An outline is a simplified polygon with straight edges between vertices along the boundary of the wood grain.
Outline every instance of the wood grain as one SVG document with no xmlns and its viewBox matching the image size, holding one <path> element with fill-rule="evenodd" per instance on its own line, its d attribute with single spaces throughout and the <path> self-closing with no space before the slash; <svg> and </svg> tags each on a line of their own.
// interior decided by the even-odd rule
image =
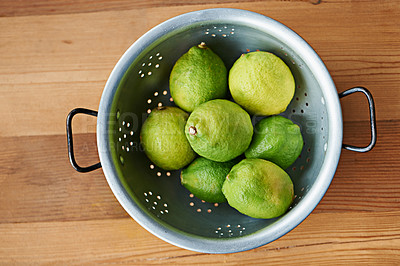
<svg viewBox="0 0 400 266">
<path fill-rule="evenodd" d="M 0 196 L 0 223 L 16 222 L 21 223 L 43 221 L 57 221 L 103 219 L 127 217 L 126 213 L 117 202 L 108 185 L 101 170 L 97 170 L 87 174 L 81 174 L 75 171 L 69 163 L 65 136 L 44 136 L 0 138 L 0 149 L 2 156 L 0 160 L 1 169 L 0 176 L 1 191 Z M 77 134 L 74 139 L 77 160 L 80 165 L 86 166 L 99 162 L 97 154 L 94 134 Z"/>
<path fill-rule="evenodd" d="M 400 225 L 398 221 L 400 217 L 400 211 L 379 213 L 357 213 L 357 219 L 351 213 L 335 214 L 323 213 L 312 215 L 294 230 L 277 241 L 256 249 L 240 253 L 225 255 L 216 255 L 197 253 L 175 247 L 151 235 L 137 224 L 130 218 L 93 221 L 24 223 L 18 224 L 0 224 L 0 233 L 4 242 L 9 243 L 0 249 L 0 263 L 47 263 L 79 264 L 84 263 L 109 264 L 126 264 L 133 265 L 154 264 L 185 265 L 194 263 L 199 264 L 217 264 L 223 262 L 229 265 L 240 265 L 244 262 L 255 265 L 265 264 L 267 257 L 268 265 L 294 264 L 345 265 L 356 263 L 383 264 L 394 265 L 400 263 Z M 365 222 L 360 226 L 359 219 Z"/>
<path fill-rule="evenodd" d="M 175 0 L 162 1 L 120 0 L 113 1 L 95 0 L 16 1 L 2 0 L 0 6 L 0 264 L 124 264 L 135 265 L 154 264 L 185 265 L 191 264 L 232 265 L 254 264 L 283 265 L 295 264 L 318 265 L 400 265 L 400 161 L 400 37 L 400 1 L 295 0 L 287 1 L 222 0 L 215 2 L 208 0 L 191 1 Z M 378 140 L 375 148 L 369 153 L 361 154 L 343 150 L 335 176 L 324 198 L 308 218 L 296 228 L 280 239 L 260 248 L 235 254 L 215 255 L 192 252 L 171 245 L 150 234 L 129 217 L 119 204 L 109 188 L 101 169 L 85 174 L 76 173 L 68 162 L 65 132 L 66 113 L 77 106 L 97 110 L 103 88 L 112 69 L 125 50 L 144 33 L 161 22 L 180 14 L 196 10 L 216 7 L 241 8 L 267 15 L 285 24 L 301 35 L 317 52 L 325 63 L 333 78 L 339 92 L 355 86 L 365 86 L 372 92 L 376 105 Z M 352 95 L 341 100 L 344 122 L 344 143 L 363 146 L 370 140 L 367 102 L 363 95 Z M 98 161 L 95 137 L 96 118 L 77 116 L 74 120 L 76 155 L 79 164 L 88 165 Z"/>
<path fill-rule="evenodd" d="M 107 184 L 102 171 L 98 170 L 85 174 L 76 173 L 69 163 L 67 154 L 66 139 L 64 135 L 50 136 L 15 137 L 0 138 L 0 170 L 0 183 L 2 188 L 0 196 L 0 223 L 23 222 L 66 221 L 104 219 L 111 219 L 127 217 L 125 212 L 116 200 Z M 378 142 L 373 151 L 365 154 L 343 151 L 337 171 L 329 190 L 314 212 L 365 212 L 400 211 L 400 180 L 399 176 L 400 168 L 397 158 L 392 154 L 400 154 L 400 121 L 378 122 Z M 78 163 L 86 166 L 98 162 L 95 134 L 76 134 L 75 138 L 76 156 Z M 365 145 L 370 141 L 368 122 L 345 123 L 344 141 L 356 145 Z"/>
<path fill-rule="evenodd" d="M 354 8 L 352 2 L 329 3 L 314 6 L 304 2 L 285 3 L 273 1 L 273 2 L 256 2 L 249 5 L 234 3 L 227 5 L 193 5 L 176 7 L 171 5 L 165 13 L 165 8 L 157 7 L 119 11 L 108 11 L 80 14 L 45 16 L 11 17 L 0 18 L 0 27 L 2 31 L 0 38 L 0 107 L 3 118 L 0 122 L 0 136 L 15 136 L 63 134 L 65 116 L 74 107 L 85 107 L 97 110 L 103 88 L 110 72 L 124 51 L 138 38 L 152 27 L 173 16 L 198 9 L 212 7 L 226 7 L 246 8 L 275 18 L 292 28 L 308 41 L 322 57 L 331 73 L 339 91 L 355 86 L 363 85 L 372 91 L 377 103 L 377 114 L 388 120 L 398 118 L 398 112 L 392 112 L 400 109 L 400 92 L 395 85 L 400 83 L 400 39 L 394 37 L 400 35 L 400 29 L 397 22 L 400 15 L 400 2 L 381 2 L 371 1 Z M 354 101 L 344 114 L 345 119 L 349 121 L 367 120 L 367 113 L 357 111 L 364 103 L 362 98 L 353 97 Z M 81 133 L 94 132 L 94 127 L 90 132 L 84 123 L 76 123 L 76 131 Z M 41 120 L 34 119 L 50 112 L 53 114 Z M 340 17 L 332 19 L 332 13 Z"/>
<path fill-rule="evenodd" d="M 141 9 L 157 7 L 166 7 L 190 5 L 199 5 L 214 4 L 216 1 L 206 0 L 187 1 L 183 0 L 167 0 L 169 1 L 155 0 L 152 1 L 138 0 L 131 1 L 127 0 L 117 0 L 111 1 L 101 0 L 97 1 L 85 0 L 74 0 L 70 1 L 60 0 L 55 0 L 51 1 L 41 0 L 33 2 L 28 0 L 21 0 L 17 2 L 10 0 L 4 0 L 0 2 L 0 17 L 19 16 L 48 15 L 78 13 L 84 13 L 106 11 L 119 11 L 131 9 Z M 321 0 L 286 0 L 293 2 L 307 2 L 311 4 L 319 4 Z M 217 3 L 222 4 L 236 3 L 238 1 L 232 0 L 218 0 Z M 257 0 L 243 0 L 242 4 L 252 4 L 252 2 L 257 2 Z M 282 1 L 280 0 L 271 0 L 274 1 Z"/>
</svg>

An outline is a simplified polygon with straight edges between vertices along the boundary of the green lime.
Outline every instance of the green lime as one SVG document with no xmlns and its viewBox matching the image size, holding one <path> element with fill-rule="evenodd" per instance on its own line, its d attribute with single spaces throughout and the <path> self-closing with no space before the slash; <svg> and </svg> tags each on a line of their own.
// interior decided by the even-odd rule
<svg viewBox="0 0 400 266">
<path fill-rule="evenodd" d="M 231 168 L 239 161 L 235 159 L 227 162 L 218 162 L 212 161 L 202 157 L 199 157 L 192 162 L 187 168 L 182 170 L 181 175 L 181 181 L 182 185 L 188 189 L 192 194 L 198 198 L 207 202 L 214 203 L 220 203 L 226 201 L 225 197 L 221 190 L 226 177 L 231 169 Z"/>
<path fill-rule="evenodd" d="M 237 104 L 228 100 L 216 99 L 202 104 L 195 108 L 189 117 L 185 127 L 185 134 L 193 150 L 201 156 L 214 161 L 225 162 L 234 159 L 243 153 L 249 147 L 253 133 L 253 128 L 249 114 L 245 111 Z"/>
<path fill-rule="evenodd" d="M 230 206 L 236 209 L 240 212 L 251 217 L 256 218 L 268 219 L 278 217 L 284 214 L 292 203 L 294 192 L 293 184 L 288 174 L 274 163 L 261 159 L 244 159 L 232 168 L 224 182 L 222 190 Z"/>
<path fill-rule="evenodd" d="M 222 59 L 203 43 L 199 45 L 190 48 L 188 52 L 178 59 L 174 66 L 170 75 L 170 91 L 176 105 L 188 112 L 192 112 L 196 106 L 213 99 L 221 98 L 225 98 L 228 92 L 227 83 L 227 70 Z"/>
<path fill-rule="evenodd" d="M 196 155 L 187 140 L 184 133 L 184 127 L 188 117 L 188 114 L 182 110 L 176 107 L 158 107 L 153 110 L 142 126 L 140 135 L 141 143 L 148 158 L 156 165 L 165 170 L 177 170 L 187 165 L 194 159 Z"/>
<path fill-rule="evenodd" d="M 271 116 L 261 120 L 255 125 L 253 139 L 249 147 L 245 153 L 246 158 L 260 158 L 268 160 L 280 166 L 281 168 L 285 169 L 295 162 L 302 150 L 303 146 L 303 140 L 299 126 L 295 124 L 290 120 L 281 116 Z"/>
<path fill-rule="evenodd" d="M 292 74 L 288 66 L 278 57 L 271 53 L 261 51 L 257 51 L 242 55 L 234 64 L 229 73 L 229 88 L 234 100 L 251 114 L 264 115 L 272 115 L 281 113 L 286 109 L 294 95 L 295 89 L 295 82 Z"/>
</svg>

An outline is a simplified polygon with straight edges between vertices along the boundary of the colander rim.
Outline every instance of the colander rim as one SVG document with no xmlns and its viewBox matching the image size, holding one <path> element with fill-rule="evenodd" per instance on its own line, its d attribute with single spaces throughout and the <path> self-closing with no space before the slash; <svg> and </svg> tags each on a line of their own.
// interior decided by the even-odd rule
<svg viewBox="0 0 400 266">
<path fill-rule="evenodd" d="M 343 126 L 340 103 L 333 80 L 321 59 L 309 44 L 296 33 L 278 21 L 260 14 L 245 10 L 228 8 L 214 8 L 190 12 L 172 18 L 158 25 L 147 32 L 131 45 L 118 61 L 111 73 L 104 88 L 99 107 L 97 123 L 97 141 L 99 156 L 106 179 L 112 191 L 117 199 L 130 216 L 144 228 L 156 236 L 174 245 L 190 250 L 207 253 L 230 253 L 243 251 L 255 248 L 271 242 L 286 234 L 302 222 L 316 207 L 326 192 L 334 175 L 340 156 L 342 142 Z M 198 236 L 181 231 L 161 221 L 138 206 L 125 189 L 118 177 L 118 173 L 111 156 L 108 134 L 111 106 L 119 84 L 123 76 L 135 58 L 147 47 L 160 37 L 179 29 L 198 23 L 210 22 L 215 21 L 227 23 L 241 23 L 250 25 L 255 28 L 268 33 L 292 45 L 293 51 L 298 51 L 297 55 L 303 60 L 311 70 L 321 87 L 326 103 L 329 127 L 329 132 L 325 159 L 314 184 L 305 197 L 288 213 L 272 225 L 251 234 L 233 238 L 209 238 Z"/>
</svg>

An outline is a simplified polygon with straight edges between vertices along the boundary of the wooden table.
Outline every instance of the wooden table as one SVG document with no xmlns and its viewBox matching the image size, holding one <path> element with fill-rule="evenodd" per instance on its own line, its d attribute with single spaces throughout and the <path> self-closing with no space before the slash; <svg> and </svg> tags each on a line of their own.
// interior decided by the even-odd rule
<svg viewBox="0 0 400 266">
<path fill-rule="evenodd" d="M 210 0 L 189 1 L 89 0 L 74 1 L 58 0 L 53 1 L 1 0 L 0 6 L 0 264 L 52 263 L 79 264 L 83 263 L 122 264 L 263 264 L 351 264 L 359 263 L 400 265 L 400 54 L 400 1 L 356 1 L 333 0 L 249 1 L 220 0 L 216 5 Z M 275 242 L 253 250 L 234 254 L 214 255 L 192 252 L 171 245 L 150 234 L 129 217 L 116 200 L 106 182 L 102 170 L 81 174 L 74 171 L 68 161 L 65 131 L 65 119 L 68 112 L 75 107 L 84 107 L 97 110 L 102 91 L 109 74 L 123 52 L 138 38 L 152 27 L 174 16 L 187 12 L 211 7 L 230 7 L 251 10 L 271 17 L 289 26 L 309 42 L 325 62 L 337 86 L 338 92 L 361 84 L 372 92 L 376 102 L 378 141 L 373 151 L 363 154 L 343 150 L 335 177 L 323 200 L 308 218 L 295 229 Z M 355 95 L 342 100 L 345 143 L 363 145 L 369 143 L 368 107 L 363 95 Z M 98 161 L 95 139 L 95 118 L 77 117 L 74 122 L 78 162 L 87 165 Z"/>
</svg>

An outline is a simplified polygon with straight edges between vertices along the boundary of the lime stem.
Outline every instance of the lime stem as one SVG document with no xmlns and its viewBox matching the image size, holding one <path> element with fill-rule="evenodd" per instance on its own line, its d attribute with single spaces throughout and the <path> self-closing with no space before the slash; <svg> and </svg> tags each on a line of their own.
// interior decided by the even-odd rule
<svg viewBox="0 0 400 266">
<path fill-rule="evenodd" d="M 202 49 L 208 48 L 207 47 L 206 45 L 205 42 L 202 42 L 197 46 Z"/>
<path fill-rule="evenodd" d="M 197 134 L 197 130 L 194 126 L 190 126 L 189 129 L 189 134 L 195 136 Z"/>
</svg>

